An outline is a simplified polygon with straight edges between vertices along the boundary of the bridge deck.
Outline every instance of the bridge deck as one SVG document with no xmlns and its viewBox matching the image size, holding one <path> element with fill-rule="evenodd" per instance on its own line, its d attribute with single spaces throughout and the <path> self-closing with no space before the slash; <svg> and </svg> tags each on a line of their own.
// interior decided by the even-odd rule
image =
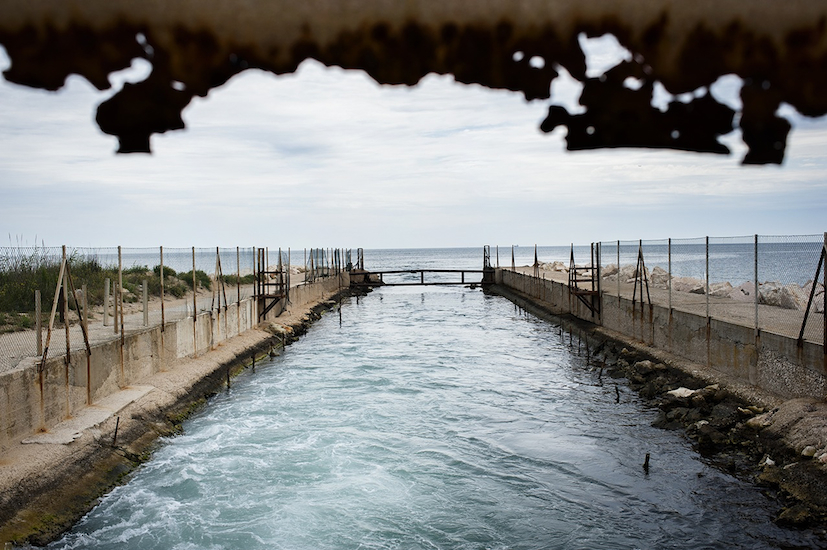
<svg viewBox="0 0 827 550">
<path fill-rule="evenodd" d="M 361 281 L 351 278 L 351 286 L 373 287 L 380 286 L 443 286 L 473 284 L 481 284 L 482 280 L 467 281 L 465 277 L 466 273 L 483 275 L 484 271 L 479 269 L 405 269 L 401 270 L 396 270 L 374 271 L 365 273 L 368 279 Z M 425 281 L 425 273 L 439 273 L 460 274 L 460 281 Z M 385 275 L 400 275 L 403 274 L 420 274 L 419 281 L 386 282 L 384 279 Z"/>
</svg>

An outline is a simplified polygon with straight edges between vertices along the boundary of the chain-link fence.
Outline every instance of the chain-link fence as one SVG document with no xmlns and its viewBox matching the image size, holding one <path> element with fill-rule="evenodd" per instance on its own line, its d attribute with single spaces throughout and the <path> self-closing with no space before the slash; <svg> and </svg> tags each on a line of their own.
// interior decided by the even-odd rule
<svg viewBox="0 0 827 550">
<path fill-rule="evenodd" d="M 601 284 L 604 294 L 633 298 L 716 319 L 724 320 L 794 338 L 823 344 L 824 334 L 824 268 L 822 264 L 817 281 L 816 274 L 825 245 L 824 235 L 798 236 L 755 236 L 644 241 L 612 241 L 600 243 Z"/>
<path fill-rule="evenodd" d="M 189 317 L 195 313 L 226 310 L 228 305 L 239 303 L 254 295 L 257 251 L 254 247 L 219 248 L 142 248 L 0 247 L 0 372 L 16 367 L 23 359 L 40 357 L 48 344 L 50 357 L 85 348 L 87 340 L 92 345 L 117 338 L 122 327 L 126 333 Z M 302 284 L 343 268 L 348 254 L 342 250 L 313 249 L 296 252 L 264 247 L 263 252 L 268 263 L 264 271 L 274 272 L 280 267 L 289 285 Z"/>
<path fill-rule="evenodd" d="M 825 344 L 825 265 L 819 265 L 825 246 L 825 235 L 779 236 L 753 236 L 621 241 L 600 242 L 596 252 L 600 267 L 599 287 L 604 296 L 622 296 L 640 304 L 651 303 L 713 319 L 723 320 L 793 338 Z M 591 246 L 573 246 L 567 247 L 506 247 L 502 250 L 496 249 L 498 264 L 508 268 L 511 264 L 520 272 L 567 283 L 571 256 L 579 267 L 591 266 Z"/>
</svg>

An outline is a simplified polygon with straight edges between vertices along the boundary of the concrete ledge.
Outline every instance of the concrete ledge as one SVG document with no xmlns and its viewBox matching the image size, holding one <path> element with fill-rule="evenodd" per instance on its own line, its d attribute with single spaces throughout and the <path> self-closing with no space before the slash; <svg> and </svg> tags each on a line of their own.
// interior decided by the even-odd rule
<svg viewBox="0 0 827 550">
<path fill-rule="evenodd" d="M 167 355 L 156 362 L 155 355 L 165 349 L 180 349 L 178 345 L 158 346 L 160 339 L 175 338 L 173 331 L 147 330 L 137 335 L 126 364 L 133 364 L 125 371 L 129 377 L 149 372 L 133 385 L 100 396 L 92 406 L 80 406 L 70 418 L 55 423 L 46 430 L 24 436 L 8 446 L 0 455 L 0 543 L 10 541 L 46 544 L 75 522 L 94 505 L 96 499 L 118 483 L 124 475 L 150 456 L 149 452 L 158 436 L 175 434 L 182 421 L 226 384 L 233 374 L 243 370 L 253 356 L 262 359 L 275 347 L 293 340 L 305 330 L 330 299 L 347 287 L 347 281 L 331 278 L 309 285 L 291 296 L 291 304 L 284 304 L 280 316 L 268 315 L 268 322 L 227 338 L 232 331 L 213 332 L 213 346 L 198 354 L 172 359 Z M 18 387 L 30 390 L 38 384 L 36 369 L 26 367 L 8 374 Z M 56 382 L 49 392 L 58 402 L 46 404 L 58 412 L 65 406 L 67 392 Z M 38 408 L 39 391 L 29 391 L 30 401 L 20 400 L 20 411 Z M 174 324 L 192 342 L 193 320 Z M 102 380 L 119 376 L 119 361 L 110 365 Z M 57 378 L 66 371 L 62 357 L 49 376 Z M 197 323 L 209 323 L 210 315 L 199 315 Z M 40 417 L 33 413 L 22 425 Z M 280 328 L 286 336 L 275 335 Z M 7 430 L 24 429 L 11 425 Z M 117 426 L 117 441 L 113 446 Z"/>
<path fill-rule="evenodd" d="M 118 338 L 92 346 L 88 360 L 85 350 L 72 352 L 68 357 L 56 354 L 48 357 L 41 374 L 38 360 L 33 359 L 22 363 L 14 370 L 0 374 L 0 454 L 21 440 L 39 432 L 45 433 L 80 414 L 90 405 L 99 406 L 102 400 L 150 376 L 169 369 L 182 358 L 203 356 L 228 340 L 253 328 L 257 322 L 256 305 L 251 297 L 224 309 L 200 313 L 194 318 L 190 317 L 166 324 L 127 332 L 122 339 Z M 272 320 L 291 308 L 298 308 L 317 302 L 350 285 L 347 272 L 309 284 L 300 285 L 290 290 L 290 303 L 284 300 L 268 313 L 266 320 Z"/>
<path fill-rule="evenodd" d="M 630 341 L 665 352 L 711 369 L 784 399 L 805 398 L 824 400 L 827 396 L 827 359 L 821 346 L 807 341 L 800 347 L 795 339 L 763 331 L 756 337 L 754 328 L 740 325 L 728 321 L 675 310 L 660 305 L 635 303 L 624 297 L 601 295 L 600 300 L 600 315 L 595 315 L 570 292 L 566 284 L 499 268 L 495 272 L 495 283 L 518 293 L 555 315 L 568 315 L 604 328 Z"/>
</svg>

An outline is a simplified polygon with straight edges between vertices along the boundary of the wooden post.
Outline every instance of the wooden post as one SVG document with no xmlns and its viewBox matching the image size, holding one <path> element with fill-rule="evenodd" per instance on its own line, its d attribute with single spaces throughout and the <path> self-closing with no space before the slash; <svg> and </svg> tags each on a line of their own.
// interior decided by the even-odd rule
<svg viewBox="0 0 827 550">
<path fill-rule="evenodd" d="M 35 290 L 35 308 L 37 339 L 37 356 L 42 356 L 43 352 L 42 327 L 42 314 L 41 310 L 42 306 L 41 299 L 41 290 Z"/>
<path fill-rule="evenodd" d="M 120 364 L 120 383 L 121 387 L 126 385 L 125 371 L 124 350 L 125 343 L 124 328 L 123 294 L 122 267 L 122 247 L 118 245 L 118 292 L 116 297 L 119 316 L 115 324 L 120 326 L 120 344 L 119 348 Z"/>
<path fill-rule="evenodd" d="M 823 288 L 823 320 L 822 324 L 823 330 L 823 340 L 822 347 L 824 356 L 827 356 L 827 232 L 825 232 L 823 236 L 823 243 L 822 254 L 824 258 L 823 272 L 822 273 L 823 278 L 822 282 Z M 815 287 L 817 281 L 813 281 L 813 286 Z"/>
<path fill-rule="evenodd" d="M 149 325 L 148 297 L 148 279 L 144 279 L 142 285 L 142 293 L 143 315 L 143 326 L 146 327 Z"/>
<path fill-rule="evenodd" d="M 118 307 L 118 301 L 117 297 L 119 292 L 118 284 L 117 281 L 113 281 L 112 288 L 113 315 L 113 333 L 118 335 L 118 326 L 119 328 L 118 315 L 119 312 Z"/>
<path fill-rule="evenodd" d="M 68 388 L 68 367 L 70 360 L 70 335 L 68 311 L 68 290 L 66 282 L 66 275 L 64 270 L 63 279 L 59 282 L 62 286 L 62 290 L 61 294 L 63 298 L 61 308 L 65 331 L 66 355 L 65 359 L 66 371 L 66 382 Z M 66 254 L 66 246 L 62 245 L 62 262 L 67 263 Z"/>
<path fill-rule="evenodd" d="M 109 304 L 110 284 L 110 280 L 107 276 L 104 281 L 104 291 L 103 314 L 103 326 L 108 326 Z"/>
<path fill-rule="evenodd" d="M 88 321 L 89 317 L 88 310 L 88 296 L 87 285 L 83 284 L 81 289 L 83 302 L 82 306 L 83 316 L 83 325 L 86 332 L 88 335 L 88 328 L 89 326 Z"/>
<path fill-rule="evenodd" d="M 197 356 L 197 299 L 196 263 L 195 248 L 193 245 L 192 250 L 192 270 L 193 292 L 193 357 Z"/>
</svg>

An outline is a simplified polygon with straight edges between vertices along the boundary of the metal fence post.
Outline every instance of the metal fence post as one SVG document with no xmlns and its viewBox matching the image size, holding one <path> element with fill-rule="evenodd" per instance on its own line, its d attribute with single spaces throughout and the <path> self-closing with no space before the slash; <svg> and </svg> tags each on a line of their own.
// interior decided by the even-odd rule
<svg viewBox="0 0 827 550">
<path fill-rule="evenodd" d="M 617 275 L 617 288 L 618 304 L 620 301 L 620 278 L 621 272 L 620 267 L 621 269 L 620 262 L 620 245 L 621 241 L 619 239 L 617 242 L 617 270 L 618 268 Z"/>
<path fill-rule="evenodd" d="M 193 245 L 192 250 L 192 266 L 193 298 L 193 357 L 197 356 L 197 294 L 196 271 L 196 257 L 195 248 Z"/>
<path fill-rule="evenodd" d="M 602 324 L 603 303 L 602 282 L 602 242 L 597 242 L 596 247 L 596 267 L 597 297 L 599 308 L 599 313 L 601 324 Z"/>
<path fill-rule="evenodd" d="M 125 375 L 124 352 L 125 341 L 124 330 L 123 294 L 122 247 L 118 245 L 118 292 L 116 297 L 119 317 L 114 324 L 119 327 L 120 333 L 119 349 L 120 371 L 120 386 L 123 387 L 126 385 Z"/>
<path fill-rule="evenodd" d="M 709 238 L 708 235 L 705 239 L 705 285 L 706 307 L 706 311 L 707 325 L 709 325 L 710 317 L 710 311 L 709 294 L 710 290 L 709 277 Z"/>
<path fill-rule="evenodd" d="M 160 250 L 159 277 L 160 281 L 161 319 L 161 332 L 163 333 L 165 330 L 165 309 L 164 300 L 165 296 L 164 279 L 164 267 L 163 250 L 163 246 L 160 246 Z"/>
<path fill-rule="evenodd" d="M 70 360 L 70 336 L 68 300 L 69 296 L 68 291 L 68 286 L 66 282 L 66 274 L 64 271 L 63 278 L 59 283 L 62 285 L 62 290 L 61 294 L 63 299 L 61 310 L 64 324 L 66 345 L 66 355 L 65 359 L 66 371 L 66 382 L 68 388 L 68 367 Z M 66 254 L 66 246 L 62 245 L 62 260 L 65 265 L 67 263 Z"/>
<path fill-rule="evenodd" d="M 672 309 L 672 245 L 672 240 L 670 237 L 668 240 L 668 276 L 667 280 L 668 294 L 668 306 L 671 317 Z"/>
<path fill-rule="evenodd" d="M 241 279 L 240 270 L 240 247 L 237 246 L 237 306 L 236 310 L 237 324 L 237 333 L 240 334 L 241 332 L 241 319 L 240 305 L 241 301 L 240 294 Z"/>
<path fill-rule="evenodd" d="M 758 265 L 758 236 L 756 233 L 754 236 L 754 333 L 756 340 L 756 345 L 759 335 L 759 298 Z"/>
</svg>

